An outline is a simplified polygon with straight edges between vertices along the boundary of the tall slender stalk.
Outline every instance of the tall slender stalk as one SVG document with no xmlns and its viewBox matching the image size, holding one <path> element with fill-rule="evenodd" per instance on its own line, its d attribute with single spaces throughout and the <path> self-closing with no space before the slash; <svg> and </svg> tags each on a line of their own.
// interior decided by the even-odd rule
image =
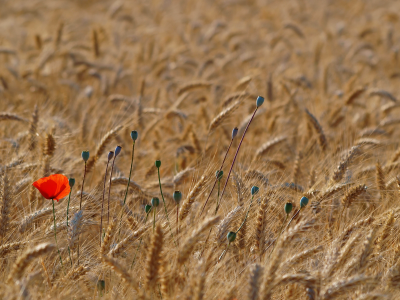
<svg viewBox="0 0 400 300">
<path fill-rule="evenodd" d="M 80 206 L 80 210 L 82 210 L 82 206 L 83 192 L 84 186 L 87 170 L 87 162 L 89 158 L 90 155 L 89 151 L 83 151 L 81 155 L 85 163 L 83 180 L 82 183 L 81 191 Z M 80 237 L 78 234 L 78 239 L 77 252 L 78 266 L 80 262 L 81 261 L 79 261 L 80 245 Z"/>
<path fill-rule="evenodd" d="M 238 128 L 236 127 L 235 127 L 232 132 L 232 136 L 231 140 L 224 157 L 222 162 L 217 172 L 218 175 L 222 170 L 222 169 L 228 154 L 231 147 L 234 139 L 236 136 L 238 132 Z M 218 180 L 218 184 L 220 183 L 220 179 L 217 177 L 214 182 L 213 186 L 208 196 L 204 205 L 203 206 L 200 214 L 199 216 L 200 218 L 203 212 L 211 196 L 217 182 Z"/>
<path fill-rule="evenodd" d="M 228 182 L 232 171 L 243 141 L 247 131 L 259 107 L 263 104 L 264 100 L 264 98 L 260 96 L 259 95 L 256 101 L 256 107 L 250 120 L 245 129 L 239 144 L 233 160 L 223 189 L 222 194 L 221 192 L 220 203 L 221 203 Z"/>
<path fill-rule="evenodd" d="M 72 191 L 72 189 L 75 184 L 75 180 L 74 178 L 70 178 L 69 180 L 70 190 L 68 201 L 67 207 L 67 211 L 66 215 L 67 219 L 67 228 L 69 225 L 69 210 L 70 202 Z M 68 245 L 68 252 L 71 265 L 71 268 L 73 264 L 70 252 L 70 248 Z"/>
<path fill-rule="evenodd" d="M 112 151 L 111 150 L 108 154 L 107 164 L 106 165 L 106 169 L 104 177 L 103 192 L 102 200 L 101 215 L 100 232 L 100 248 L 101 246 L 102 238 L 102 234 L 103 228 L 102 230 L 103 217 L 104 203 L 105 197 L 106 181 L 108 169 L 109 163 L 113 156 L 114 156 L 114 152 Z"/>
<path fill-rule="evenodd" d="M 54 228 L 55 240 L 59 256 L 62 269 L 63 269 L 64 275 L 65 273 L 65 269 L 64 271 L 63 263 L 60 251 L 58 245 L 56 233 L 56 219 L 55 212 L 54 199 L 52 199 L 53 212 L 54 224 Z"/>
<path fill-rule="evenodd" d="M 131 269 L 132 268 L 135 262 L 137 254 L 141 245 L 143 237 L 141 237 L 140 240 L 138 247 L 137 247 L 133 261 L 131 265 Z M 148 216 L 151 211 L 152 207 L 150 205 L 146 205 L 146 216 L 144 224 L 146 224 L 148 217 Z"/>
</svg>

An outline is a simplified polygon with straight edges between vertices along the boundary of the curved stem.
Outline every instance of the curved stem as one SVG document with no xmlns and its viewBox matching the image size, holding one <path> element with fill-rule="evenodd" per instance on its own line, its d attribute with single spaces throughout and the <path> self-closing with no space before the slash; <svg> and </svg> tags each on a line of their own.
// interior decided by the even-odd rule
<svg viewBox="0 0 400 300">
<path fill-rule="evenodd" d="M 82 209 L 82 205 L 83 191 L 85 179 L 87 171 L 87 163 L 85 160 L 85 164 L 83 180 L 81 190 L 80 208 L 81 211 Z M 79 234 L 78 236 L 78 241 L 77 252 L 78 266 L 79 264 L 79 253 L 80 247 Z"/>
<path fill-rule="evenodd" d="M 160 176 L 160 172 L 159 168 L 157 168 L 158 174 L 158 179 L 159 183 L 160 191 L 162 198 L 164 206 L 165 212 L 167 219 L 170 230 L 170 231 L 172 238 L 174 238 L 168 215 L 168 212 L 166 206 L 165 200 L 163 195 L 161 183 Z M 175 246 L 177 246 L 176 242 L 174 239 Z"/>
<path fill-rule="evenodd" d="M 104 177 L 103 192 L 102 203 L 101 212 L 101 216 L 100 233 L 100 246 L 101 248 L 102 236 L 102 231 L 103 215 L 104 202 L 105 196 L 106 180 L 108 168 L 109 163 L 109 159 L 107 162 L 105 175 Z"/>
<path fill-rule="evenodd" d="M 136 250 L 135 255 L 133 261 L 131 265 L 131 269 L 132 268 L 136 259 L 136 257 L 142 242 L 142 238 L 144 237 L 141 237 L 140 240 L 140 242 Z M 148 216 L 150 212 L 146 214 L 145 223 L 146 224 L 148 217 Z"/>
<path fill-rule="evenodd" d="M 247 131 L 258 109 L 258 107 L 257 106 L 249 122 L 246 127 L 242 137 L 239 144 L 236 152 L 232 163 L 226 180 L 222 193 L 220 198 L 220 202 L 221 202 L 226 188 L 228 182 L 232 171 L 239 152 L 243 141 Z"/>
<path fill-rule="evenodd" d="M 251 208 L 254 196 L 255 195 L 252 195 L 251 202 L 250 204 L 247 212 L 245 218 L 242 223 L 238 230 L 237 229 L 236 234 L 240 231 L 247 219 L 250 209 Z"/>
<path fill-rule="evenodd" d="M 55 239 L 56 245 L 58 252 L 60 260 L 61 266 L 64 272 L 65 275 L 65 269 L 64 271 L 63 264 L 61 254 L 59 249 L 56 235 L 56 221 L 55 212 L 54 199 L 52 199 L 53 210 L 54 226 Z"/>
<path fill-rule="evenodd" d="M 288 216 L 288 214 L 287 214 L 283 223 L 282 224 L 282 225 L 279 231 L 279 234 L 276 240 L 275 241 L 274 246 L 268 257 L 270 257 L 274 250 L 276 245 L 277 245 L 279 239 L 283 231 L 283 227 L 287 220 Z"/>
<path fill-rule="evenodd" d="M 218 180 L 218 184 L 217 195 L 217 200 L 215 214 L 217 213 L 219 205 L 220 188 L 220 184 L 221 180 Z"/>
<path fill-rule="evenodd" d="M 110 202 L 110 195 L 111 191 L 112 179 L 112 175 L 115 162 L 116 156 L 114 156 L 114 157 L 111 170 L 110 177 L 109 191 L 108 196 L 108 225 L 109 223 L 109 218 Z"/>
<path fill-rule="evenodd" d="M 205 203 L 202 208 L 202 210 L 199 216 L 200 218 L 209 200 L 217 182 L 217 181 L 221 181 L 220 180 L 217 176 L 214 182 L 213 186 L 207 198 Z M 226 152 L 223 160 L 219 169 L 218 174 L 222 170 L 223 166 L 228 154 L 233 142 L 233 139 L 231 139 L 231 141 Z"/>
</svg>

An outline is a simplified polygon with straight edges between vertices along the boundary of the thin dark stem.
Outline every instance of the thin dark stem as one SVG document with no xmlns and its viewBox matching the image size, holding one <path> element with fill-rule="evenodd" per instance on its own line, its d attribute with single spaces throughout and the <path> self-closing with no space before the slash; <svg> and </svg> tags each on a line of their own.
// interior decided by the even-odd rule
<svg viewBox="0 0 400 300">
<path fill-rule="evenodd" d="M 212 189 L 209 194 L 207 199 L 206 200 L 205 204 L 204 204 L 201 212 L 199 217 L 201 217 L 202 213 L 203 213 L 206 206 L 211 196 L 216 184 L 219 179 L 220 182 L 220 180 L 217 176 L 216 178 L 213 185 Z M 233 142 L 233 139 L 231 139 L 231 141 L 226 152 L 223 160 L 217 174 L 219 175 L 219 172 L 222 170 L 223 166 L 228 154 Z"/>
<path fill-rule="evenodd" d="M 172 231 L 171 225 L 169 220 L 168 213 L 166 206 L 165 200 L 163 195 L 161 183 L 160 176 L 160 172 L 159 168 L 157 168 L 158 174 L 158 179 L 159 183 L 160 191 L 162 198 L 164 206 L 165 212 L 167 219 L 170 230 L 171 235 L 174 240 L 174 237 Z M 175 239 L 174 241 L 175 245 L 177 246 Z"/>
<path fill-rule="evenodd" d="M 135 255 L 133 261 L 131 265 L 131 269 L 132 268 L 136 259 L 137 254 L 141 245 L 143 237 L 141 237 L 140 240 L 140 242 L 135 253 Z M 146 216 L 144 224 L 146 224 L 148 217 L 148 216 L 150 212 L 146 214 Z"/>
<path fill-rule="evenodd" d="M 245 218 L 242 223 L 238 230 L 237 229 L 236 234 L 239 232 L 245 223 L 247 219 L 249 212 L 251 208 L 254 196 L 255 195 L 252 195 L 251 202 L 250 204 L 247 212 Z"/>
<path fill-rule="evenodd" d="M 217 201 L 216 205 L 215 214 L 217 213 L 219 205 L 220 188 L 220 181 L 222 180 L 218 180 L 218 188 L 217 197 Z"/>
<path fill-rule="evenodd" d="M 68 224 L 69 218 L 69 208 L 71 196 L 72 191 L 72 187 L 69 194 L 69 197 L 67 207 L 67 227 L 69 226 L 69 222 Z"/>
<path fill-rule="evenodd" d="M 126 190 L 123 203 L 123 207 L 125 205 L 129 188 L 132 171 L 133 166 L 134 152 L 135 145 L 135 141 L 133 141 L 132 152 L 132 154 L 131 163 L 129 176 Z M 123 214 L 123 208 L 121 211 L 120 223 L 119 228 L 120 228 L 118 234 L 118 240 L 119 242 L 119 238 L 121 230 L 121 226 Z"/>
<path fill-rule="evenodd" d="M 179 222 L 178 216 L 179 214 L 179 203 L 177 203 L 177 207 L 176 222 L 176 226 L 177 226 L 176 230 L 176 234 L 178 237 L 179 226 L 178 228 Z"/>
<path fill-rule="evenodd" d="M 101 216 L 100 233 L 100 246 L 101 248 L 102 236 L 102 231 L 103 215 L 104 202 L 105 196 L 106 180 L 109 163 L 109 159 L 107 162 L 105 176 L 104 176 L 103 193 L 102 201 Z"/>
<path fill-rule="evenodd" d="M 155 227 L 156 213 L 156 207 L 154 207 L 154 212 L 153 213 L 154 217 L 153 224 L 153 232 L 154 234 Z"/>
<path fill-rule="evenodd" d="M 63 264 L 61 254 L 59 249 L 56 235 L 56 221 L 55 212 L 54 199 L 52 199 L 53 210 L 54 226 L 55 240 L 59 256 L 62 269 L 63 269 L 65 275 L 65 269 L 64 271 Z"/>
<path fill-rule="evenodd" d="M 115 162 L 116 156 L 118 155 L 115 155 L 113 159 L 113 160 L 110 176 L 109 192 L 108 195 L 108 225 L 109 223 L 109 218 L 110 202 L 110 195 L 111 191 L 112 179 L 112 175 Z"/>
<path fill-rule="evenodd" d="M 81 211 L 82 209 L 82 205 L 83 191 L 84 185 L 86 174 L 87 168 L 87 164 L 85 160 L 85 164 L 84 173 L 83 180 L 81 190 L 80 208 Z"/>
<path fill-rule="evenodd" d="M 277 243 L 283 231 L 283 227 L 287 220 L 288 216 L 288 214 L 287 214 L 283 223 L 282 224 L 282 225 L 279 231 L 279 234 L 276 240 L 275 241 L 274 246 L 268 257 L 270 257 L 274 250 L 276 245 L 277 245 Z"/>
<path fill-rule="evenodd" d="M 85 160 L 85 164 L 83 180 L 81 190 L 80 208 L 81 211 L 82 209 L 82 205 L 83 191 L 85 179 L 87 171 L 87 163 Z M 78 266 L 79 264 L 79 257 L 80 243 L 79 238 L 80 240 L 79 234 L 78 236 L 78 243 L 77 250 Z"/>
<path fill-rule="evenodd" d="M 293 216 L 290 220 L 285 228 L 282 232 L 283 233 L 290 225 L 294 218 L 298 215 L 302 208 L 300 208 Z"/>
<path fill-rule="evenodd" d="M 222 199 L 230 177 L 232 171 L 238 154 L 243 141 L 247 131 L 258 109 L 258 106 L 254 111 L 254 112 L 249 122 L 246 127 L 239 144 L 236 152 L 232 163 L 226 180 L 222 193 L 220 199 L 220 204 L 222 201 Z"/>
</svg>

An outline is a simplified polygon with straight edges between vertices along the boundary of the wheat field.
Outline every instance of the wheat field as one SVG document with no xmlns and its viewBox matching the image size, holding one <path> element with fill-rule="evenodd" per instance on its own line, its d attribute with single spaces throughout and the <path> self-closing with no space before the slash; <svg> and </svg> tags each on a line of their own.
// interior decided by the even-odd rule
<svg viewBox="0 0 400 300">
<path fill-rule="evenodd" d="M 398 87 L 400 78 L 400 2 L 393 0 L 347 1 L 241 0 L 187 1 L 84 1 L 2 0 L 0 13 L 0 299 L 261 299 L 400 299 L 400 240 L 399 236 L 400 162 L 400 92 Z M 76 179 L 70 195 L 55 203 L 43 197 L 31 183 L 53 173 Z M 122 147 L 120 154 L 109 160 L 107 155 L 118 146 Z M 81 158 L 82 151 L 89 151 L 90 157 L 86 162 Z M 138 139 L 131 137 L 131 131 L 137 131 Z"/>
</svg>

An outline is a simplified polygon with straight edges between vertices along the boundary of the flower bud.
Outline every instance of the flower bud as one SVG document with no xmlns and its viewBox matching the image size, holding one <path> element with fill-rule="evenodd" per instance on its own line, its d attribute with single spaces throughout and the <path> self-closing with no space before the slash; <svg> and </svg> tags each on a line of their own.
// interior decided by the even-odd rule
<svg viewBox="0 0 400 300">
<path fill-rule="evenodd" d="M 256 104 L 257 108 L 261 106 L 264 102 L 264 98 L 260 96 L 258 96 L 256 102 Z"/>
<path fill-rule="evenodd" d="M 97 283 L 97 288 L 100 292 L 101 294 L 104 290 L 105 292 L 105 281 L 103 280 L 99 280 Z"/>
<path fill-rule="evenodd" d="M 161 161 L 160 160 L 156 160 L 155 165 L 157 168 L 160 168 L 161 165 Z"/>
<path fill-rule="evenodd" d="M 232 139 L 233 139 L 237 136 L 238 132 L 238 128 L 236 126 L 232 131 Z"/>
<path fill-rule="evenodd" d="M 155 197 L 151 199 L 151 203 L 153 207 L 158 207 L 159 205 L 159 198 Z"/>
<path fill-rule="evenodd" d="M 71 189 L 72 189 L 75 184 L 75 178 L 69 178 L 69 185 Z"/>
<path fill-rule="evenodd" d="M 291 210 L 292 212 L 293 207 L 292 203 L 288 202 L 287 204 L 286 202 L 284 209 L 286 214 L 290 214 Z"/>
<path fill-rule="evenodd" d="M 108 154 L 108 161 L 109 161 L 113 158 L 114 154 L 113 150 L 112 152 L 111 150 Z"/>
<path fill-rule="evenodd" d="M 309 200 L 308 198 L 303 196 L 300 200 L 300 207 L 303 208 L 308 204 Z"/>
<path fill-rule="evenodd" d="M 251 192 L 252 196 L 258 193 L 259 192 L 259 188 L 257 186 L 253 186 L 251 189 Z"/>
<path fill-rule="evenodd" d="M 86 162 L 86 160 L 87 162 L 90 156 L 89 151 L 83 151 L 81 155 L 83 160 Z"/>
<path fill-rule="evenodd" d="M 132 133 L 130 134 L 133 141 L 136 141 L 138 137 L 138 132 L 135 130 L 130 132 Z"/>
<path fill-rule="evenodd" d="M 227 234 L 227 238 L 230 244 L 232 242 L 236 239 L 236 233 L 234 232 L 230 232 Z"/>
<path fill-rule="evenodd" d="M 152 206 L 148 204 L 146 205 L 145 206 L 145 211 L 147 215 L 151 210 L 152 208 Z"/>
<path fill-rule="evenodd" d="M 122 147 L 118 146 L 117 146 L 115 150 L 115 157 L 117 157 L 121 151 L 122 149 Z"/>
<path fill-rule="evenodd" d="M 179 191 L 174 191 L 173 196 L 174 199 L 177 204 L 179 204 L 182 198 L 182 193 Z"/>
<path fill-rule="evenodd" d="M 222 171 L 217 170 L 216 173 L 216 178 L 219 180 L 221 180 L 223 176 L 223 171 L 221 170 Z"/>
</svg>

